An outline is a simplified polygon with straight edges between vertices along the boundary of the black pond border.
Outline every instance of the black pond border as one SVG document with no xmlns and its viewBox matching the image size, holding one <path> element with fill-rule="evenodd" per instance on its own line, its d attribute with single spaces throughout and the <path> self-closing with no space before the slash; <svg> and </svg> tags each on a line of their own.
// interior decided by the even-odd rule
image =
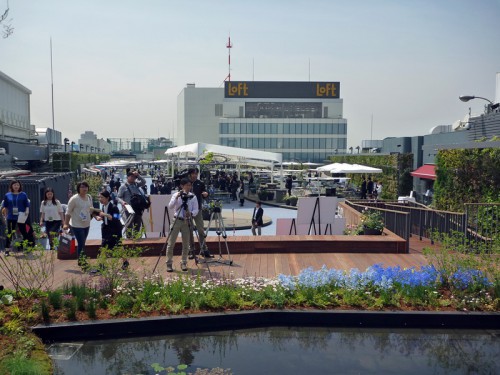
<svg viewBox="0 0 500 375">
<path fill-rule="evenodd" d="M 42 324 L 32 327 L 33 332 L 46 342 L 51 342 L 110 339 L 128 337 L 178 334 L 253 328 L 278 327 L 332 327 L 343 328 L 430 329 L 479 329 L 496 330 L 500 329 L 500 313 L 494 312 L 440 312 L 418 311 L 369 311 L 335 310 L 318 311 L 302 310 L 261 310 L 257 311 L 247 311 L 185 315 L 177 315 L 141 318 L 113 319 L 109 320 L 46 324 Z"/>
</svg>

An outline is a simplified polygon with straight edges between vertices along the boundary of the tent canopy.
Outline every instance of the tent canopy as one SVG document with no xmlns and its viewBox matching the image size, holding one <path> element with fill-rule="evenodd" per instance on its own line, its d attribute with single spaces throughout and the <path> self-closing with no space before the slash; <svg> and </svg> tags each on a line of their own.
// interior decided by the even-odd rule
<svg viewBox="0 0 500 375">
<path fill-rule="evenodd" d="M 321 172 L 340 173 L 352 173 L 350 174 L 359 173 L 382 173 L 382 169 L 361 165 L 357 164 L 337 163 L 334 163 L 317 168 L 316 170 Z"/>
<path fill-rule="evenodd" d="M 414 171 L 410 173 L 410 175 L 423 179 L 436 180 L 436 176 L 435 165 L 431 164 L 424 164 L 424 165 L 418 168 Z"/>
<path fill-rule="evenodd" d="M 194 143 L 188 145 L 180 146 L 168 149 L 165 153 L 167 155 L 179 155 L 184 154 L 187 156 L 194 156 L 198 161 L 202 156 L 211 152 L 216 155 L 223 155 L 234 161 L 234 163 L 241 164 L 256 165 L 261 166 L 278 164 L 282 162 L 282 154 L 264 151 L 216 145 L 204 143 Z"/>
</svg>

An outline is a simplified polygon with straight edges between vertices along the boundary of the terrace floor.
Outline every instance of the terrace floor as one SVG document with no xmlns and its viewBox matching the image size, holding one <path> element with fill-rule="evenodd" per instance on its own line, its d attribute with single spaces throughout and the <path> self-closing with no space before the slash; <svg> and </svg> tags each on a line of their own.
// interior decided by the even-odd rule
<svg viewBox="0 0 500 375">
<path fill-rule="evenodd" d="M 410 241 L 410 254 L 358 253 L 317 253 L 313 252 L 307 253 L 265 253 L 253 254 L 249 253 L 228 255 L 223 252 L 221 262 L 200 263 L 196 264 L 193 259 L 188 262 L 189 272 L 180 272 L 180 256 L 174 256 L 174 263 L 175 273 L 166 273 L 165 256 L 160 257 L 159 263 L 157 256 L 149 256 L 131 260 L 131 269 L 135 270 L 140 275 L 151 275 L 158 262 L 156 272 L 164 277 L 183 274 L 196 274 L 200 272 L 208 277 L 208 268 L 213 277 L 240 277 L 251 276 L 272 278 L 280 274 L 296 275 L 302 270 L 309 267 L 318 270 L 324 265 L 328 268 L 348 270 L 352 268 L 363 270 L 372 265 L 380 263 L 384 266 L 399 266 L 403 268 L 416 267 L 427 264 L 427 260 L 422 253 L 423 248 L 433 246 L 428 239 L 419 240 L 415 235 Z M 88 273 L 83 273 L 77 265 L 77 260 L 56 260 L 54 266 L 54 279 L 51 286 L 55 288 L 61 286 L 72 279 L 79 280 L 90 277 Z M 9 283 L 4 277 L 0 275 L 0 284 L 9 287 Z M 217 253 L 213 260 L 219 260 Z M 228 263 L 232 259 L 232 264 Z"/>
</svg>

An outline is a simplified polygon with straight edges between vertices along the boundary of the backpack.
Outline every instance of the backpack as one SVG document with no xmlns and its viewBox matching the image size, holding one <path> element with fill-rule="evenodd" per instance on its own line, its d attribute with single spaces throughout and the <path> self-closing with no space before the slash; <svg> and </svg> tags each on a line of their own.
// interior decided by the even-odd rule
<svg viewBox="0 0 500 375">
<path fill-rule="evenodd" d="M 128 190 L 131 195 L 130 202 L 130 204 L 133 210 L 137 213 L 142 213 L 142 212 L 150 207 L 150 203 L 149 198 L 139 193 L 132 193 L 132 192 L 129 186 L 127 185 Z"/>
</svg>

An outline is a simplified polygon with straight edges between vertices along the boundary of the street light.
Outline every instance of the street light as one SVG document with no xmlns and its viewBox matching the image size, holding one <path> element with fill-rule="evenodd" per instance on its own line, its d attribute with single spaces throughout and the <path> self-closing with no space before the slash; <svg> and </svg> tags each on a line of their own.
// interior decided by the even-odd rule
<svg viewBox="0 0 500 375">
<path fill-rule="evenodd" d="M 464 102 L 468 102 L 469 101 L 477 98 L 478 99 L 482 99 L 488 101 L 492 106 L 494 103 L 492 101 L 486 98 L 477 96 L 471 96 L 465 95 L 463 96 L 459 96 L 459 99 Z"/>
<path fill-rule="evenodd" d="M 485 113 L 490 113 L 496 110 L 497 110 L 500 105 L 500 103 L 494 103 L 490 100 L 486 98 L 477 96 L 471 96 L 463 95 L 465 96 L 460 96 L 459 99 L 464 102 L 467 102 L 474 99 L 481 99 L 486 101 L 489 103 L 486 107 Z"/>
<path fill-rule="evenodd" d="M 353 146 L 349 147 L 349 150 L 352 155 L 353 151 L 353 147 L 351 147 Z"/>
<path fill-rule="evenodd" d="M 357 150 L 358 155 L 360 152 L 360 146 L 358 145 L 356 148 Z"/>
</svg>

